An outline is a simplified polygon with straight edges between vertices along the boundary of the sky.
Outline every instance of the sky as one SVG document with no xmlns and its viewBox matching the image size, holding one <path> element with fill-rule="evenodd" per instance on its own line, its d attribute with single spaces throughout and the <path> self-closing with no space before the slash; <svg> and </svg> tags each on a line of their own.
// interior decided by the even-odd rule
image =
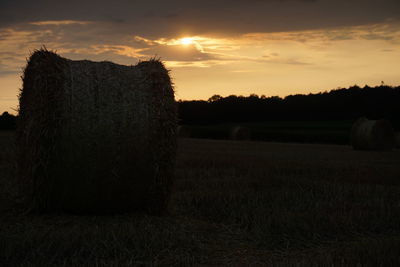
<svg viewBox="0 0 400 267">
<path fill-rule="evenodd" d="M 215 94 L 226 96 L 233 94 L 240 95 L 256 94 L 270 96 L 285 96 L 291 94 L 307 94 L 355 85 L 379 85 L 382 81 L 389 85 L 400 85 L 400 0 L 205 0 L 201 1 L 177 0 L 115 1 L 95 0 L 77 1 L 35 0 L 0 0 L 0 113 L 4 111 L 15 113 L 18 108 L 18 93 L 22 85 L 20 77 L 31 52 L 43 46 L 67 58 L 76 60 L 111 61 L 119 64 L 134 65 L 140 60 L 156 57 L 164 61 L 172 76 L 177 100 L 206 99 Z"/>
</svg>

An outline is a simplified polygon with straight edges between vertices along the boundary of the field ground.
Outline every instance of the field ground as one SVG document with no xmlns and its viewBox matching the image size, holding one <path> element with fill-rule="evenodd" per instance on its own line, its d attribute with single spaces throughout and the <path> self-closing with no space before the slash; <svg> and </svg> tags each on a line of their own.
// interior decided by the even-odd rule
<svg viewBox="0 0 400 267">
<path fill-rule="evenodd" d="M 165 217 L 154 217 L 141 214 L 128 214 L 116 216 L 78 216 L 58 214 L 40 216 L 19 214 L 7 209 L 14 194 L 13 179 L 13 150 L 10 133 L 0 133 L 0 140 L 0 200 L 3 211 L 0 215 L 0 258 L 1 266 L 164 266 L 346 266 L 400 266 L 400 150 L 384 152 L 365 152 L 353 151 L 349 146 L 220 141 L 213 140 L 183 139 L 179 141 L 175 186 L 170 207 L 170 215 Z"/>
<path fill-rule="evenodd" d="M 308 143 L 337 144 L 349 144 L 349 138 L 352 121 L 268 121 L 266 122 L 229 123 L 209 125 L 184 125 L 185 128 L 189 130 L 190 136 L 196 138 L 219 139 L 230 139 L 230 133 L 235 126 L 242 126 L 250 130 L 252 140 L 261 141 Z"/>
</svg>

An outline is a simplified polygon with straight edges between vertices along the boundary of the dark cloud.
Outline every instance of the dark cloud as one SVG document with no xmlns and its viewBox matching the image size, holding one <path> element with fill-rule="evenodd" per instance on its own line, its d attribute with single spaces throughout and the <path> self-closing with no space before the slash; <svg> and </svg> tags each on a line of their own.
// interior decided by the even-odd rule
<svg viewBox="0 0 400 267">
<path fill-rule="evenodd" d="M 0 77 L 2 76 L 6 76 L 20 73 L 20 71 L 16 70 L 11 70 L 0 68 Z"/>
<path fill-rule="evenodd" d="M 158 0 L 138 1 L 126 0 L 110 2 L 105 0 L 89 1 L 73 0 L 65 1 L 43 0 L 34 1 L 28 0 L 2 0 L 0 4 L 0 27 L 24 22 L 52 20 L 78 20 L 110 23 L 109 27 L 115 31 L 156 38 L 161 36 L 170 37 L 179 34 L 201 34 L 210 33 L 222 35 L 230 35 L 254 32 L 269 32 L 317 29 L 332 27 L 362 25 L 383 22 L 389 19 L 400 19 L 400 0 L 394 0 L 245 0 L 209 0 L 197 1 L 175 0 L 166 1 Z"/>
<path fill-rule="evenodd" d="M 9 65 L 4 64 L 0 62 L 0 77 L 3 76 L 5 76 L 15 74 L 21 73 L 21 70 L 17 68 L 8 66 Z"/>
<path fill-rule="evenodd" d="M 300 60 L 301 59 L 290 57 L 292 58 L 286 58 L 282 56 L 278 53 L 274 52 L 275 53 L 272 53 L 265 55 L 262 56 L 262 61 L 268 63 L 279 64 L 298 65 L 311 65 L 313 64 Z"/>
<path fill-rule="evenodd" d="M 391 36 L 384 35 L 382 34 L 371 33 L 369 34 L 364 35 L 361 37 L 367 40 L 387 40 L 387 41 L 395 39 L 393 38 L 395 37 Z"/>
</svg>

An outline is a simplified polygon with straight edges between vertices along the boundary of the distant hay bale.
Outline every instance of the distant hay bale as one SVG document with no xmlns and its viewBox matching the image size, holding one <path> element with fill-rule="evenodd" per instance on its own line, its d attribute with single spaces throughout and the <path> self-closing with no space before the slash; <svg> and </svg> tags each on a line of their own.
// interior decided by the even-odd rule
<svg viewBox="0 0 400 267">
<path fill-rule="evenodd" d="M 24 71 L 22 88 L 19 98 L 19 119 L 17 133 L 18 159 L 18 177 L 25 200 L 33 210 L 41 212 L 62 210 L 80 213 L 113 213 L 139 210 L 159 214 L 165 212 L 169 197 L 173 177 L 176 146 L 176 107 L 173 90 L 168 72 L 160 61 L 156 60 L 141 62 L 135 66 L 123 66 L 108 62 L 74 61 L 63 58 L 52 52 L 41 49 L 32 54 Z"/>
<path fill-rule="evenodd" d="M 177 133 L 178 137 L 183 138 L 187 138 L 191 137 L 191 132 L 189 128 L 185 126 L 179 125 L 177 129 Z"/>
<path fill-rule="evenodd" d="M 363 117 L 357 120 L 353 125 L 351 129 L 351 134 L 350 138 L 352 147 L 356 150 L 391 150 L 394 146 L 394 131 L 389 121 L 383 119 L 381 120 L 369 120 Z"/>
<path fill-rule="evenodd" d="M 230 139 L 233 140 L 238 140 L 236 141 L 245 140 L 250 140 L 251 138 L 251 132 L 248 128 L 240 126 L 236 126 L 232 128 L 230 132 Z"/>
<path fill-rule="evenodd" d="M 400 148 L 400 132 L 397 132 L 395 135 L 395 139 L 396 147 L 399 148 Z"/>
</svg>

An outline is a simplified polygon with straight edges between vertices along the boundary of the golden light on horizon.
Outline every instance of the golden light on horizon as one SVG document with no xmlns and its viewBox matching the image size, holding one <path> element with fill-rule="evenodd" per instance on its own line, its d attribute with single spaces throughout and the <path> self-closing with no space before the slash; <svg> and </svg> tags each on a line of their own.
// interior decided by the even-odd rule
<svg viewBox="0 0 400 267">
<path fill-rule="evenodd" d="M 194 44 L 194 42 L 193 38 L 189 37 L 183 37 L 185 38 L 181 38 L 180 41 L 181 44 L 186 46 L 189 45 Z"/>
</svg>

